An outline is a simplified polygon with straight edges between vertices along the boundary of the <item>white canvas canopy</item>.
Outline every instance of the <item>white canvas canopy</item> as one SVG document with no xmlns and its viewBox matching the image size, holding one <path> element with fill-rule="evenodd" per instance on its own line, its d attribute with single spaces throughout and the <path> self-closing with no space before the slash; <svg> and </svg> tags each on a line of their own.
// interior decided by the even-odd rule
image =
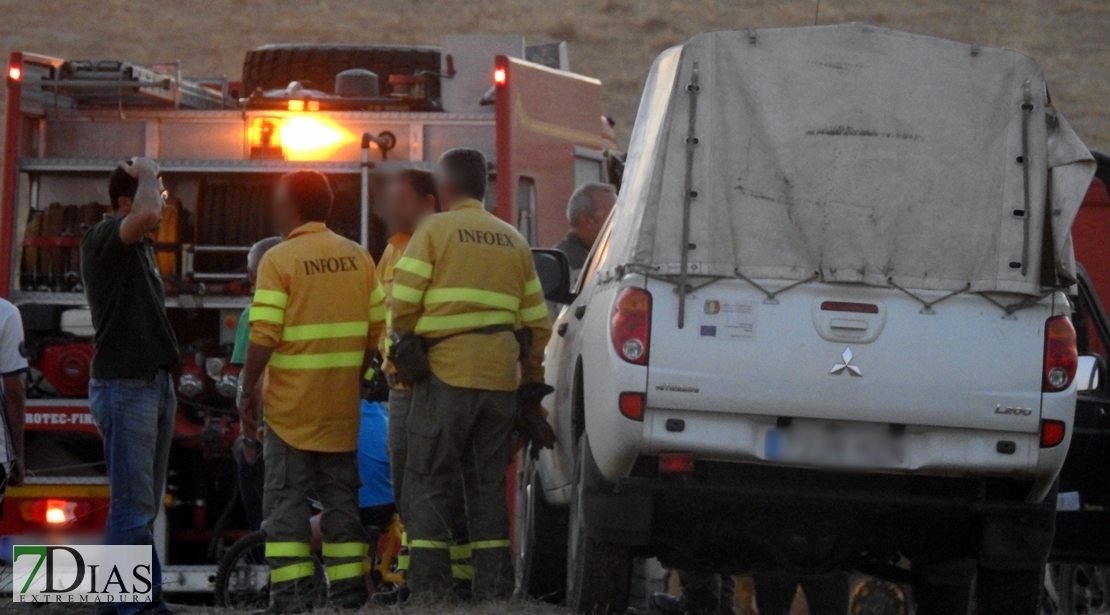
<svg viewBox="0 0 1110 615">
<path fill-rule="evenodd" d="M 667 275 L 681 272 L 688 138 L 697 139 L 691 150 L 688 274 L 792 281 L 807 279 L 931 290 L 1037 294 L 1054 275 L 1041 266 L 1072 268 L 1069 229 L 1094 172 L 1094 159 L 1061 115 L 1051 107 L 1042 71 L 1030 58 L 1011 50 L 987 48 L 857 24 L 705 33 L 659 56 L 649 76 L 633 136 L 608 253 Z M 696 96 L 688 90 L 697 70 Z M 697 108 L 691 132 L 690 104 Z"/>
</svg>

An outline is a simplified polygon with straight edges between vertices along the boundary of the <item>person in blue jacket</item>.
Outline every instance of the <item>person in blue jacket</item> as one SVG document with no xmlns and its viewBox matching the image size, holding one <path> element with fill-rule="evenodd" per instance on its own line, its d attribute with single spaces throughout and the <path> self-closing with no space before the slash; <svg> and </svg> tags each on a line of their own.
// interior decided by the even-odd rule
<svg viewBox="0 0 1110 615">
<path fill-rule="evenodd" d="M 378 401 L 369 401 L 364 398 L 361 402 L 361 415 L 359 441 L 357 459 L 362 486 L 358 492 L 361 522 L 365 526 L 374 526 L 384 531 L 391 523 L 396 510 L 391 483 L 389 457 L 387 444 L 388 418 L 387 410 L 384 404 Z"/>
</svg>

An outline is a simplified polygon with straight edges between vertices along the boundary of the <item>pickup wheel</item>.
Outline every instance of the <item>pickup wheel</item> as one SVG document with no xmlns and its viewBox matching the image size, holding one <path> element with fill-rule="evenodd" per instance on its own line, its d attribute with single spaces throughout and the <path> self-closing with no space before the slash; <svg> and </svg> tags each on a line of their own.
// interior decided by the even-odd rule
<svg viewBox="0 0 1110 615">
<path fill-rule="evenodd" d="M 567 606 L 578 613 L 622 614 L 626 611 L 629 601 L 632 561 L 630 549 L 626 546 L 604 542 L 591 537 L 584 531 L 583 516 L 583 495 L 585 480 L 585 465 L 589 456 L 587 439 L 582 435 L 577 448 L 579 452 L 576 462 L 574 486 L 568 519 L 566 601 Z"/>
<path fill-rule="evenodd" d="M 516 577 L 516 592 L 518 597 L 530 597 L 550 602 L 563 601 L 566 587 L 567 523 L 566 514 L 547 503 L 543 495 L 538 470 L 527 448 L 520 453 L 520 473 L 516 498 L 516 512 L 517 516 L 514 557 Z"/>
<path fill-rule="evenodd" d="M 1110 569 L 1089 565 L 1061 564 L 1050 567 L 1054 570 L 1053 579 L 1058 595 L 1060 615 L 1079 615 L 1102 612 L 1110 605 Z"/>
<path fill-rule="evenodd" d="M 923 584 L 915 587 L 915 594 L 917 607 L 915 611 L 916 615 L 969 615 L 971 611 L 971 590 L 970 585 L 966 588 L 946 585 L 937 585 Z"/>
<path fill-rule="evenodd" d="M 1039 615 L 1041 611 L 1041 599 L 1043 590 L 1044 568 L 1036 570 L 1004 571 L 990 570 L 979 568 L 976 585 L 977 615 Z"/>
<path fill-rule="evenodd" d="M 915 615 L 970 615 L 972 608 L 977 566 L 975 560 L 958 560 L 927 565 L 920 578 L 912 585 L 916 606 Z"/>
</svg>

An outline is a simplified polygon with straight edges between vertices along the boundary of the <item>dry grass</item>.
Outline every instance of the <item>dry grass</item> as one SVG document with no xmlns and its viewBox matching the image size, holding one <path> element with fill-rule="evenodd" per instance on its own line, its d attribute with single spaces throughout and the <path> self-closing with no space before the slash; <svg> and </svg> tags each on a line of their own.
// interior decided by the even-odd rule
<svg viewBox="0 0 1110 615">
<path fill-rule="evenodd" d="M 507 601 L 477 605 L 439 604 L 424 605 L 403 610 L 393 607 L 365 607 L 360 611 L 342 611 L 346 614 L 376 615 L 570 615 L 570 611 L 564 608 L 552 605 L 532 602 Z M 0 599 L 0 613 L 25 613 L 37 615 L 92 615 L 93 607 L 62 605 L 45 605 L 39 608 L 13 604 L 5 599 Z M 179 605 L 175 604 L 170 607 L 176 615 L 244 615 L 244 611 L 208 606 Z M 316 613 L 340 612 L 324 610 Z"/>
<path fill-rule="evenodd" d="M 244 50 L 270 42 L 367 42 L 435 44 L 444 33 L 522 33 L 532 41 L 569 40 L 572 68 L 601 78 L 606 83 L 606 111 L 619 119 L 622 139 L 626 139 L 649 63 L 659 51 L 703 30 L 808 24 L 814 21 L 815 0 L 535 0 L 171 0 L 78 2 L 71 0 L 0 0 L 0 40 L 6 49 L 30 50 L 71 58 L 109 57 L 151 62 L 180 59 L 191 75 L 239 75 Z M 1033 56 L 1045 67 L 1056 103 L 1091 147 L 1110 148 L 1110 1 L 1096 0 L 821 0 L 820 23 L 858 21 L 989 45 L 1013 47 Z"/>
</svg>

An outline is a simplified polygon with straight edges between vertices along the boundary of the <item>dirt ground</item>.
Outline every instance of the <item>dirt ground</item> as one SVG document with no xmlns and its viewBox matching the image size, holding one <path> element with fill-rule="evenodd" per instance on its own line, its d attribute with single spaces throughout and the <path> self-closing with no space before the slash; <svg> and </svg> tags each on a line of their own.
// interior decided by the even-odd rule
<svg viewBox="0 0 1110 615">
<path fill-rule="evenodd" d="M 359 615 L 489 615 L 572 615 L 572 611 L 562 607 L 538 602 L 509 601 L 479 605 L 455 605 L 443 604 L 423 605 L 402 610 L 398 608 L 366 606 Z M 864 577 L 857 576 L 852 583 L 852 615 L 906 615 L 905 596 L 897 587 L 886 583 L 870 581 Z M 0 613 L 31 613 L 38 615 L 91 615 L 91 610 L 78 607 L 49 605 L 39 608 L 13 604 L 9 597 L 0 597 Z M 737 615 L 759 615 L 755 607 L 751 579 L 743 576 L 738 582 L 736 608 Z M 176 615 L 243 615 L 243 611 L 199 605 L 171 604 L 171 608 Z M 809 615 L 804 595 L 798 591 L 790 615 Z"/>
<path fill-rule="evenodd" d="M 704 30 L 812 24 L 857 21 L 989 45 L 1013 47 L 1033 56 L 1045 67 L 1055 103 L 1092 148 L 1110 148 L 1110 2 L 1103 0 L 737 0 L 355 0 L 101 0 L 93 3 L 68 0 L 0 0 L 0 46 L 5 50 L 27 50 L 69 58 L 113 58 L 144 62 L 181 60 L 187 74 L 239 76 L 244 50 L 273 42 L 357 42 L 434 44 L 446 33 L 522 33 L 532 42 L 569 41 L 572 69 L 601 78 L 606 88 L 606 112 L 617 118 L 621 139 L 626 141 L 649 64 L 660 51 Z"/>
</svg>

